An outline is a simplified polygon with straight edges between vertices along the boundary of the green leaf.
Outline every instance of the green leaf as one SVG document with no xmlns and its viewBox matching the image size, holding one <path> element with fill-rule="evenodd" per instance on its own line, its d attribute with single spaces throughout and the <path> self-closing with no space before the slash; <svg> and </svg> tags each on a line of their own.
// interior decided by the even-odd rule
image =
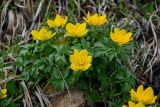
<svg viewBox="0 0 160 107">
<path fill-rule="evenodd" d="M 65 84 L 64 86 L 64 81 L 61 79 L 52 78 L 52 81 L 51 81 L 55 88 L 60 91 L 63 91 L 65 87 L 64 88 Z"/>
<path fill-rule="evenodd" d="M 63 74 L 64 78 L 67 78 L 68 74 L 69 76 L 70 67 L 68 67 L 68 68 L 63 70 Z"/>
<path fill-rule="evenodd" d="M 8 82 L 7 83 L 7 88 L 8 92 L 12 95 L 16 95 L 17 93 L 17 91 L 16 82 L 12 80 Z"/>
<path fill-rule="evenodd" d="M 108 106 L 109 107 L 122 107 L 122 100 L 120 99 L 112 99 L 114 100 L 110 100 Z"/>
<path fill-rule="evenodd" d="M 60 60 L 61 59 L 61 55 L 57 53 L 56 55 L 55 53 L 55 60 L 56 62 Z"/>
<path fill-rule="evenodd" d="M 20 107 L 20 105 L 19 104 L 15 104 L 13 103 L 6 106 L 7 107 Z"/>
<path fill-rule="evenodd" d="M 132 83 L 131 85 L 130 82 L 127 81 L 121 84 L 122 89 L 121 87 L 121 92 L 129 92 L 132 87 Z"/>
<path fill-rule="evenodd" d="M 114 99 L 112 98 L 117 97 L 121 95 L 121 93 L 119 92 L 117 93 L 115 88 L 111 89 L 113 90 L 108 89 L 110 90 L 107 90 L 107 92 L 105 92 L 107 97 L 109 97 L 110 99 Z M 116 88 L 117 88 L 117 87 L 116 86 Z"/>
<path fill-rule="evenodd" d="M 58 79 L 62 79 L 62 78 L 60 74 L 60 73 L 57 68 L 54 67 L 52 73 L 52 78 Z"/>
<path fill-rule="evenodd" d="M 118 71 L 120 72 L 116 73 L 115 78 L 120 80 L 124 80 L 125 79 L 125 75 L 123 71 Z"/>
<path fill-rule="evenodd" d="M 150 16 L 154 11 L 154 1 L 150 1 L 152 2 L 148 3 L 145 9 L 145 16 L 148 20 Z"/>
<path fill-rule="evenodd" d="M 101 41 L 97 41 L 94 45 L 96 47 L 105 47 L 105 46 Z"/>
<path fill-rule="evenodd" d="M 90 100 L 94 102 L 102 102 L 102 98 L 100 94 L 100 92 L 99 94 L 97 90 L 92 90 L 91 95 L 89 97 Z"/>
</svg>

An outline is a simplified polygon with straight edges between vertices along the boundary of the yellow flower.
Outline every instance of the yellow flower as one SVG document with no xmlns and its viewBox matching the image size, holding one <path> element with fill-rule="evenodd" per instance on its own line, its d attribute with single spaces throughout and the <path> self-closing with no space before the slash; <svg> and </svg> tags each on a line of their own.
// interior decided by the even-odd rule
<svg viewBox="0 0 160 107">
<path fill-rule="evenodd" d="M 79 51 L 75 49 L 74 52 L 74 54 L 72 55 L 70 55 L 71 69 L 75 71 L 80 71 L 78 70 L 84 71 L 88 69 L 91 65 L 92 60 L 92 56 L 90 56 L 88 55 L 88 51 L 86 49 L 82 50 L 79 52 Z"/>
<path fill-rule="evenodd" d="M 124 105 L 121 107 L 146 107 L 141 103 L 139 103 L 135 104 L 134 102 L 130 101 L 128 103 L 129 106 Z"/>
<path fill-rule="evenodd" d="M 52 38 L 56 33 L 53 33 L 52 35 L 52 31 L 49 31 L 45 28 L 43 27 L 39 30 L 41 31 L 32 30 L 31 35 L 32 33 L 33 40 L 37 40 L 44 41 Z"/>
<path fill-rule="evenodd" d="M 63 18 L 58 14 L 57 13 L 55 18 L 54 21 L 49 19 L 48 18 L 47 23 L 50 28 L 54 28 L 63 27 L 66 23 L 68 19 L 67 15 L 65 18 Z"/>
<path fill-rule="evenodd" d="M 132 88 L 130 92 L 131 96 L 131 100 L 140 102 L 144 104 L 151 104 L 155 103 L 155 101 L 157 98 L 157 96 L 154 96 L 154 93 L 152 88 L 150 87 L 148 87 L 148 88 L 144 90 L 143 87 L 143 85 L 140 85 L 137 90 L 137 92 L 135 92 Z"/>
<path fill-rule="evenodd" d="M 86 30 L 86 23 L 81 23 L 83 24 L 78 23 L 74 25 L 75 24 L 69 23 L 66 25 L 66 33 L 68 36 L 77 37 L 82 37 L 87 34 L 88 30 L 87 28 Z"/>
<path fill-rule="evenodd" d="M 7 97 L 7 89 L 3 89 L 1 90 L 0 91 L 0 99 Z"/>
<path fill-rule="evenodd" d="M 113 32 L 110 32 L 110 37 L 113 42 L 114 40 L 114 42 L 119 44 L 120 45 L 127 44 L 131 39 L 132 41 L 132 33 L 130 32 L 127 33 L 125 29 L 120 30 L 119 28 L 115 28 L 114 30 L 114 34 Z"/>
<path fill-rule="evenodd" d="M 106 14 L 104 14 L 101 16 L 100 16 L 96 13 L 92 16 L 91 17 L 90 12 L 88 12 L 87 17 L 88 18 L 84 17 L 82 18 L 90 25 L 99 26 L 107 22 Z"/>
</svg>

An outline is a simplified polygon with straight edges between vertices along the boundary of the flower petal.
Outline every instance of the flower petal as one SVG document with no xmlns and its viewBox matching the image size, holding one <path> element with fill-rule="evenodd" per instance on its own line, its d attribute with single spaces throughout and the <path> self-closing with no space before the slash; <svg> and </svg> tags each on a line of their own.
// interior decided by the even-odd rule
<svg viewBox="0 0 160 107">
<path fill-rule="evenodd" d="M 132 88 L 130 92 L 131 96 L 131 100 L 134 101 L 138 101 L 138 98 L 136 93 Z"/>
<path fill-rule="evenodd" d="M 143 92 L 143 85 L 140 85 L 137 90 L 137 94 L 142 94 Z"/>
<path fill-rule="evenodd" d="M 129 107 L 135 107 L 135 103 L 131 101 L 128 102 Z"/>
<path fill-rule="evenodd" d="M 48 18 L 47 23 L 50 28 L 53 28 L 55 25 L 53 20 L 49 20 Z"/>
<path fill-rule="evenodd" d="M 63 23 L 63 27 L 67 22 L 68 20 L 68 16 L 66 16 Z"/>
</svg>

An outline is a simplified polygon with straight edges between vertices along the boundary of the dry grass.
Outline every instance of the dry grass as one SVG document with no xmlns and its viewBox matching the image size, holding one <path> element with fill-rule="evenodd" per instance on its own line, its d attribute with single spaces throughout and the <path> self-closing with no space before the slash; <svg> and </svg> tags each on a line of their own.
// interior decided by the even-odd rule
<svg viewBox="0 0 160 107">
<path fill-rule="evenodd" d="M 107 13 L 109 19 L 113 21 L 113 24 L 118 21 L 120 21 L 120 24 L 125 22 L 124 27 L 127 23 L 127 25 L 131 26 L 134 34 L 134 40 L 135 44 L 132 51 L 132 56 L 133 58 L 130 64 L 131 69 L 135 73 L 137 77 L 137 81 L 146 85 L 150 84 L 157 89 L 160 89 L 160 86 L 156 85 L 160 83 L 158 77 L 160 77 L 159 67 L 160 65 L 160 37 L 159 39 L 160 31 L 160 5 L 158 5 L 159 1 L 155 0 L 154 2 L 154 9 L 147 19 L 142 9 L 147 7 L 149 2 L 145 1 L 142 2 L 143 6 L 144 7 L 140 8 L 135 0 L 131 1 L 129 0 L 118 2 L 115 0 L 102 0 L 98 4 L 98 0 L 40 0 L 36 1 L 30 0 L 3 0 L 0 6 L 0 47 L 0 51 L 9 52 L 8 50 L 13 46 L 17 45 L 21 45 L 29 43 L 31 41 L 30 32 L 33 29 L 37 29 L 41 27 L 47 18 L 53 16 L 57 13 L 70 16 L 72 20 L 77 21 L 81 21 L 83 16 L 89 11 L 101 13 Z M 24 90 L 23 103 L 24 107 L 35 107 L 32 103 L 36 104 L 37 98 L 41 107 L 46 107 L 44 106 L 50 107 L 51 105 L 49 101 L 45 95 L 40 87 L 36 87 L 34 95 L 36 98 L 36 100 L 31 98 L 30 94 L 28 91 L 28 87 L 24 81 L 19 83 L 23 86 Z M 5 57 L 2 57 L 4 61 L 3 62 L 3 75 L 1 80 L 0 78 L 0 85 L 5 87 L 5 83 L 13 79 L 15 80 L 22 76 L 12 72 L 16 69 L 12 65 L 15 57 L 11 51 L 10 53 L 6 53 Z"/>
</svg>

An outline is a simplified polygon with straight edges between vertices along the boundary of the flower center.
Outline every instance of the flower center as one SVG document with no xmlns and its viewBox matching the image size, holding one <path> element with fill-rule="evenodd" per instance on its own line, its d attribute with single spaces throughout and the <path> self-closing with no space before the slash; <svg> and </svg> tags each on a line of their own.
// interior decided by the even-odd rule
<svg viewBox="0 0 160 107">
<path fill-rule="evenodd" d="M 85 62 L 83 58 L 81 58 L 80 60 L 79 58 L 78 65 L 81 67 L 85 65 Z"/>
</svg>

